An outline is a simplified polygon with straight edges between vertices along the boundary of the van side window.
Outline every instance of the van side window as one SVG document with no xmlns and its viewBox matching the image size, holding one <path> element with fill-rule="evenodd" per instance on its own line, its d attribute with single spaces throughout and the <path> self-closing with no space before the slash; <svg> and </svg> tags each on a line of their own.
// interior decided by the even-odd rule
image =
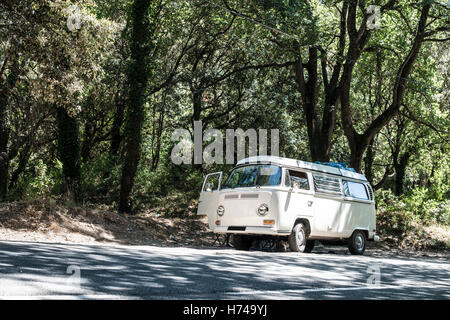
<svg viewBox="0 0 450 320">
<path fill-rule="evenodd" d="M 369 200 L 369 196 L 368 196 L 366 188 L 364 185 L 365 184 L 349 181 L 343 180 L 343 185 L 345 196 L 353 197 L 354 198 L 358 199 Z"/>
<path fill-rule="evenodd" d="M 289 174 L 291 183 L 291 186 L 298 189 L 308 190 L 310 189 L 307 174 L 304 172 L 289 170 Z"/>
<path fill-rule="evenodd" d="M 314 186 L 316 191 L 319 192 L 329 193 L 336 194 L 342 194 L 339 179 L 330 177 L 323 175 L 314 174 L 313 176 L 314 180 Z"/>
</svg>

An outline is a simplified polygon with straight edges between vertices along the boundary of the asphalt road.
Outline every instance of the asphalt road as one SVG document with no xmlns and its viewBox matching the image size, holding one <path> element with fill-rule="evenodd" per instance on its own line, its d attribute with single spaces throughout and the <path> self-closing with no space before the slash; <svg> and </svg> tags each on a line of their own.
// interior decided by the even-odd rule
<svg viewBox="0 0 450 320">
<path fill-rule="evenodd" d="M 339 251 L 335 254 L 325 253 L 298 254 L 255 251 L 243 252 L 230 249 L 208 249 L 94 245 L 77 245 L 13 242 L 0 242 L 0 299 L 193 299 L 450 299 L 450 264 L 448 259 L 379 258 L 368 256 L 352 256 Z"/>
</svg>

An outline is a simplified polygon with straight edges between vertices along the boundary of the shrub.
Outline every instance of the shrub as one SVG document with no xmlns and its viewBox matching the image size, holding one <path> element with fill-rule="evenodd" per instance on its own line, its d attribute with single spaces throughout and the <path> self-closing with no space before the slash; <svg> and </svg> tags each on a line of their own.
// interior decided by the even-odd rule
<svg viewBox="0 0 450 320">
<path fill-rule="evenodd" d="M 416 188 L 397 198 L 390 190 L 382 190 L 377 192 L 377 200 L 378 208 L 383 211 L 395 213 L 399 215 L 404 213 L 408 219 L 427 225 L 435 223 L 439 224 L 448 225 L 450 224 L 450 200 L 444 199 L 440 201 L 434 198 L 434 190 L 429 190 L 425 188 Z"/>
</svg>

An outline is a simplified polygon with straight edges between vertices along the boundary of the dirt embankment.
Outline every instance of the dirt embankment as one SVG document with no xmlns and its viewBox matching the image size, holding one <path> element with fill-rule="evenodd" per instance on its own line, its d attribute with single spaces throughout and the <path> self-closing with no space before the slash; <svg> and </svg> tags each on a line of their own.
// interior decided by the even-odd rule
<svg viewBox="0 0 450 320">
<path fill-rule="evenodd" d="M 122 215 L 109 210 L 96 209 L 87 207 L 68 206 L 53 200 L 38 201 L 24 201 L 0 204 L 0 240 L 59 242 L 92 243 L 96 242 L 140 245 L 180 245 L 201 246 L 210 245 L 213 240 L 213 234 L 208 230 L 205 221 L 194 216 L 183 218 L 163 218 L 146 211 L 135 215 Z"/>
</svg>

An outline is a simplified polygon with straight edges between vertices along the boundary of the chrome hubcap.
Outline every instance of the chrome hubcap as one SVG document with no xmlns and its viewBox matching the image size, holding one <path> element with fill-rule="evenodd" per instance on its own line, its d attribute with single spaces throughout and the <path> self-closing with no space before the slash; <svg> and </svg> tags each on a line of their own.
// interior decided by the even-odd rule
<svg viewBox="0 0 450 320">
<path fill-rule="evenodd" d="M 299 247 L 303 245 L 304 243 L 304 235 L 301 229 L 299 228 L 297 231 L 297 235 L 296 240 L 297 238 L 297 243 Z"/>
<path fill-rule="evenodd" d="M 364 240 L 362 236 L 363 235 L 358 234 L 355 238 L 355 247 L 359 250 L 363 249 L 364 244 Z"/>
</svg>

